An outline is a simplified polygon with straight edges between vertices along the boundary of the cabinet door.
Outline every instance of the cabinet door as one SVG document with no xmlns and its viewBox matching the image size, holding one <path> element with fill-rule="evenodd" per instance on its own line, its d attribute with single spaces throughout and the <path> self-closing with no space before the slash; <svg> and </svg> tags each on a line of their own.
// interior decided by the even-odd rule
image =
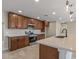
<svg viewBox="0 0 79 59">
<path fill-rule="evenodd" d="M 8 43 L 10 43 L 10 48 L 11 52 L 12 50 L 16 50 L 18 47 L 17 43 L 18 45 L 17 40 L 19 38 L 13 37 L 12 37 L 8 40 L 12 41 Z"/>
<path fill-rule="evenodd" d="M 25 46 L 29 45 L 29 38 L 25 36 Z"/>
<path fill-rule="evenodd" d="M 57 48 L 55 48 L 43 45 L 40 45 L 40 58 L 38 59 L 59 59 L 59 54 Z"/>
<path fill-rule="evenodd" d="M 32 22 L 33 26 L 34 24 L 35 29 L 38 29 L 38 23 L 36 19 L 33 19 Z"/>
<path fill-rule="evenodd" d="M 45 29 L 44 28 L 43 25 L 44 27 L 43 22 L 44 21 L 36 20 L 36 18 L 33 22 L 35 28 L 41 30 Z"/>
<path fill-rule="evenodd" d="M 21 48 L 26 46 L 26 44 L 27 46 L 29 42 L 27 37 L 21 36 L 23 37 L 19 37 L 18 46 L 18 48 Z"/>
<path fill-rule="evenodd" d="M 33 24 L 33 20 L 35 19 L 28 18 L 28 24 Z"/>
<path fill-rule="evenodd" d="M 28 24 L 28 21 L 29 19 L 25 17 L 22 18 L 24 18 L 23 21 L 22 28 L 25 28 L 23 29 L 27 28 Z"/>
<path fill-rule="evenodd" d="M 17 18 L 18 18 L 17 21 L 17 28 L 22 28 L 23 22 L 23 18 L 24 20 L 23 16 L 18 15 Z"/>
<path fill-rule="evenodd" d="M 17 20 L 17 15 L 12 13 L 9 13 L 8 18 L 8 28 L 16 28 Z"/>
</svg>

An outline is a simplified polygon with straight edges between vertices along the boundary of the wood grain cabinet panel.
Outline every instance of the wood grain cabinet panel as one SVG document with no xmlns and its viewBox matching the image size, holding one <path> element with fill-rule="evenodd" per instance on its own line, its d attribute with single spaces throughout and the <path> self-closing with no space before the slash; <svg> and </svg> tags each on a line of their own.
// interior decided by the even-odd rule
<svg viewBox="0 0 79 59">
<path fill-rule="evenodd" d="M 42 30 L 43 26 L 41 25 L 43 25 L 42 21 L 36 19 L 34 20 L 33 21 L 34 27 L 37 29 Z"/>
<path fill-rule="evenodd" d="M 8 28 L 9 28 L 22 29 L 23 29 L 27 28 L 28 22 L 28 18 L 26 17 L 15 13 L 9 12 L 8 16 L 9 14 L 8 19 Z"/>
<path fill-rule="evenodd" d="M 34 19 L 33 18 L 32 24 L 33 24 L 35 29 L 38 29 L 38 20 Z"/>
<path fill-rule="evenodd" d="M 39 50 L 40 54 L 38 55 L 40 55 L 39 59 L 59 59 L 59 53 L 57 48 L 55 48 L 43 45 L 40 45 L 40 49 Z"/>
<path fill-rule="evenodd" d="M 20 37 L 19 36 L 18 47 L 19 48 L 21 48 L 27 46 L 29 43 L 28 37 L 22 37 L 24 36 Z"/>
<path fill-rule="evenodd" d="M 8 28 L 16 28 L 17 22 L 17 15 L 12 13 L 9 13 L 8 16 Z"/>
<path fill-rule="evenodd" d="M 8 18 L 8 28 L 23 29 L 26 29 L 28 25 L 29 24 L 33 24 L 33 25 L 35 28 L 36 29 L 42 30 L 41 31 L 45 29 L 44 25 L 44 21 L 43 21 L 36 19 L 31 18 L 17 14 L 15 13 L 9 12 L 8 15 L 9 15 Z"/>
<path fill-rule="evenodd" d="M 24 17 L 23 21 L 22 28 L 25 28 L 23 29 L 27 28 L 28 24 L 28 20 L 30 20 L 28 18 Z"/>
<path fill-rule="evenodd" d="M 23 26 L 22 27 L 23 23 L 24 18 L 22 16 L 18 15 L 17 18 L 17 28 L 22 28 Z"/>
<path fill-rule="evenodd" d="M 8 44 L 10 52 L 11 51 L 24 47 L 29 45 L 29 41 L 28 37 L 24 36 L 19 36 L 15 37 L 9 37 Z"/>
<path fill-rule="evenodd" d="M 16 37 L 12 37 L 10 38 L 9 36 L 8 46 L 10 51 L 15 50 L 18 48 L 18 43 L 17 42 L 18 38 Z"/>
</svg>

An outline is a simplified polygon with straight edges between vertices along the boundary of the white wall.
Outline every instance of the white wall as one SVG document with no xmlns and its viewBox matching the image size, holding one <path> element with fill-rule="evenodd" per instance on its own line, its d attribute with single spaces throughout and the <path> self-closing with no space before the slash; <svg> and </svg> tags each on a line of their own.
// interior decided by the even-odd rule
<svg viewBox="0 0 79 59">
<path fill-rule="evenodd" d="M 5 33 L 7 28 L 7 18 L 8 20 L 7 16 L 8 16 L 6 12 L 3 12 L 2 17 L 2 31 L 3 29 L 2 34 L 2 50 L 7 50 L 8 48 L 8 38 L 7 38 Z"/>
<path fill-rule="evenodd" d="M 50 26 L 46 28 L 46 37 L 49 37 L 57 35 L 56 34 L 56 22 L 54 21 L 55 22 L 50 22 L 49 25 Z"/>
<path fill-rule="evenodd" d="M 56 22 L 56 36 L 60 35 L 60 34 L 61 28 L 60 30 L 61 26 L 61 22 L 57 21 Z"/>
</svg>

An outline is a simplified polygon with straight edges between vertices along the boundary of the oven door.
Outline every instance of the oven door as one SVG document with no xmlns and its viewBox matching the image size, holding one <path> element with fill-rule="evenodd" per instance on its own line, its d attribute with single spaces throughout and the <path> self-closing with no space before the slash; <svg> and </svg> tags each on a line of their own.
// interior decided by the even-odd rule
<svg viewBox="0 0 79 59">
<path fill-rule="evenodd" d="M 37 37 L 35 36 L 31 37 L 29 37 L 29 42 L 31 43 L 36 41 L 37 39 Z"/>
</svg>

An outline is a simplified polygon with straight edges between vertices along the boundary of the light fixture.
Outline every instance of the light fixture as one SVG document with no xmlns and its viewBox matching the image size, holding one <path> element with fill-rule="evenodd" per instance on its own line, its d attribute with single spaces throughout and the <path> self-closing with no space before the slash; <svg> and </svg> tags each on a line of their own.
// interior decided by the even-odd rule
<svg viewBox="0 0 79 59">
<path fill-rule="evenodd" d="M 72 22 L 73 21 L 72 17 L 74 12 L 72 11 L 70 11 L 70 21 Z"/>
<path fill-rule="evenodd" d="M 35 2 L 39 2 L 39 0 L 35 0 Z"/>
<path fill-rule="evenodd" d="M 22 11 L 20 10 L 17 12 L 22 13 Z"/>
<path fill-rule="evenodd" d="M 57 12 L 52 12 L 53 15 L 57 14 L 55 13 Z"/>
<path fill-rule="evenodd" d="M 69 1 L 67 0 L 66 3 L 66 10 L 68 13 L 69 7 Z"/>
<path fill-rule="evenodd" d="M 69 8 L 68 4 L 67 6 L 66 4 L 66 10 L 68 13 Z"/>
</svg>

